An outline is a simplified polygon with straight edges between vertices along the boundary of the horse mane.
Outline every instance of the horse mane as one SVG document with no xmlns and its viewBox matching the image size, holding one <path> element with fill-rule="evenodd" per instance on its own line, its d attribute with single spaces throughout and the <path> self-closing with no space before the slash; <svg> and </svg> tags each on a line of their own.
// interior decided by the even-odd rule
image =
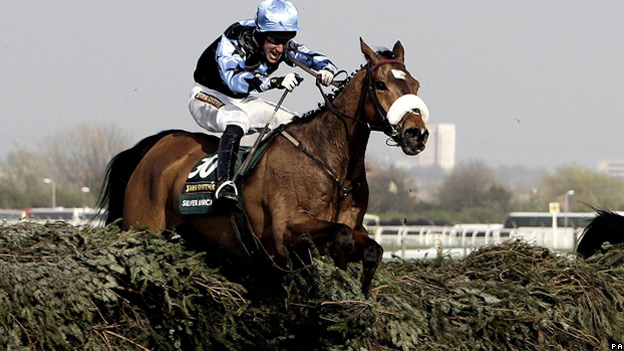
<svg viewBox="0 0 624 351">
<path fill-rule="evenodd" d="M 361 64 L 359 68 L 354 71 L 344 80 L 340 84 L 336 89 L 327 95 L 329 102 L 333 102 L 335 99 L 344 89 L 350 82 L 367 64 Z M 317 114 L 327 109 L 326 103 L 319 103 L 316 109 L 307 112 L 301 116 L 301 119 L 307 119 L 312 116 Z M 394 59 L 397 57 L 395 53 L 390 50 L 386 48 L 379 48 L 376 52 L 377 55 L 381 56 L 386 59 Z"/>
<path fill-rule="evenodd" d="M 184 131 L 173 129 L 162 131 L 157 134 L 144 138 L 131 148 L 123 151 L 115 156 L 109 163 L 105 172 L 104 179 L 110 180 L 105 182 L 100 192 L 96 207 L 101 210 L 106 208 L 108 212 L 105 223 L 107 225 L 122 217 L 125 197 L 125 189 L 130 177 L 143 157 L 159 140 L 168 135 Z"/>
</svg>

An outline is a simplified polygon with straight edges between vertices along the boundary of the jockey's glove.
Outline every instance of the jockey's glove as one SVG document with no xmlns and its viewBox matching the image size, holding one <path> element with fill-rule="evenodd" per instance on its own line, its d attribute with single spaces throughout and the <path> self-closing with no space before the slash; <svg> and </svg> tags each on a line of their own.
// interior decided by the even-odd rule
<svg viewBox="0 0 624 351">
<path fill-rule="evenodd" d="M 319 70 L 317 76 L 317 80 L 319 80 L 324 86 L 328 86 L 333 82 L 334 76 L 334 72 L 327 68 L 322 68 L 324 69 Z"/>
<path fill-rule="evenodd" d="M 293 72 L 291 72 L 282 77 L 271 78 L 269 83 L 271 88 L 287 89 L 290 93 L 293 91 L 295 87 L 299 85 L 303 79 L 303 78 Z"/>
</svg>

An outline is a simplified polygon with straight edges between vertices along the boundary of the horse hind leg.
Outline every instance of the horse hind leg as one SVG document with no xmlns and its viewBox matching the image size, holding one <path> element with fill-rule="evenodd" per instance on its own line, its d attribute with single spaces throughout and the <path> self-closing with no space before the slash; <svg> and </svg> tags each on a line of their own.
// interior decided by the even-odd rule
<svg viewBox="0 0 624 351">
<path fill-rule="evenodd" d="M 123 221 L 124 229 L 131 229 L 146 228 L 159 235 L 167 225 L 165 210 L 167 202 L 167 195 L 166 184 L 155 184 L 155 180 L 151 176 L 151 169 L 144 167 L 138 167 L 129 180 L 126 192 L 123 214 Z"/>
<path fill-rule="evenodd" d="M 164 211 L 158 205 L 154 205 L 144 210 L 136 206 L 128 206 L 126 207 L 132 210 L 124 210 L 124 229 L 147 229 L 156 234 L 161 234 L 164 229 L 166 229 L 166 221 Z"/>
</svg>

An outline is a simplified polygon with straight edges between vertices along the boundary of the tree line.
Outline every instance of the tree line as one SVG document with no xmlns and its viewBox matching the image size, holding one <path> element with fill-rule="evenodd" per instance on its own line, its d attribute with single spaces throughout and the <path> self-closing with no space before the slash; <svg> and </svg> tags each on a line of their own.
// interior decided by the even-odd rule
<svg viewBox="0 0 624 351">
<path fill-rule="evenodd" d="M 565 165 L 553 171 L 541 171 L 537 175 L 513 181 L 503 181 L 496 170 L 480 160 L 473 160 L 457 164 L 455 168 L 448 172 L 437 171 L 438 180 L 428 185 L 423 179 L 432 182 L 432 177 L 419 177 L 392 167 L 385 169 L 374 164 L 370 164 L 374 177 L 369 177 L 369 185 L 371 193 L 368 211 L 380 215 L 382 219 L 435 224 L 478 223 L 502 223 L 510 212 L 520 211 L 535 212 L 548 212 L 550 202 L 559 202 L 562 213 L 565 209 L 565 194 L 573 189 L 573 195 L 568 194 L 568 212 L 591 212 L 598 208 L 602 209 L 619 210 L 624 209 L 624 179 L 616 178 L 607 174 L 575 165 Z M 524 175 L 521 169 L 514 169 L 519 174 Z"/>
<path fill-rule="evenodd" d="M 52 203 L 53 191 L 57 206 L 74 207 L 94 206 L 98 196 L 106 166 L 112 157 L 130 145 L 130 138 L 127 133 L 110 124 L 83 124 L 83 125 L 52 135 L 44 139 L 32 149 L 21 147 L 9 153 L 0 163 L 0 208 L 11 208 L 24 209 L 36 207 L 50 207 Z"/>
<path fill-rule="evenodd" d="M 544 171 L 534 177 L 504 181 L 496 170 L 478 159 L 459 164 L 449 172 L 409 172 L 393 167 L 384 167 L 373 161 L 368 161 L 367 174 L 370 191 L 369 212 L 381 215 L 381 219 L 445 224 L 464 223 L 501 223 L 511 211 L 547 211 L 549 202 L 559 202 L 564 211 L 564 193 L 574 189 L 574 195 L 569 198 L 569 212 L 590 212 L 593 207 L 615 210 L 624 209 L 624 180 L 575 165 L 563 166 L 552 172 Z M 51 207 L 53 186 L 57 206 L 72 207 L 95 206 L 101 187 L 106 166 L 112 157 L 132 144 L 128 134 L 112 124 L 85 124 L 44 138 L 34 149 L 19 148 L 0 160 L 0 208 L 15 208 Z M 521 168 L 510 171 L 522 178 L 523 174 Z"/>
</svg>

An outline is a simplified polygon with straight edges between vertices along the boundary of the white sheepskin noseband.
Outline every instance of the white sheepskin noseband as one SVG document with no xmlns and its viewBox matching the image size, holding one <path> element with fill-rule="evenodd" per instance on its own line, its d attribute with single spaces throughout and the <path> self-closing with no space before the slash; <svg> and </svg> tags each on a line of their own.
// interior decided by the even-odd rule
<svg viewBox="0 0 624 351">
<path fill-rule="evenodd" d="M 387 113 L 387 119 L 390 124 L 394 126 L 402 119 L 405 114 L 414 110 L 419 109 L 423 122 L 427 123 L 429 116 L 429 111 L 426 105 L 423 100 L 419 97 L 413 94 L 406 94 L 397 99 L 390 107 Z"/>
</svg>

